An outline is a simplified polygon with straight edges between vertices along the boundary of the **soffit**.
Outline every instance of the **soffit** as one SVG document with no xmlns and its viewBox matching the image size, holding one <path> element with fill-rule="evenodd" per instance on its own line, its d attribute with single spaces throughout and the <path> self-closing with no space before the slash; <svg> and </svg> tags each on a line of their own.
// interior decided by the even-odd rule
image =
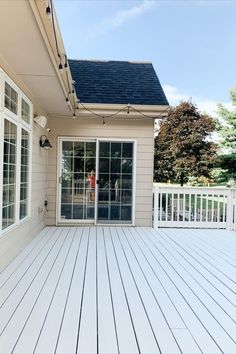
<svg viewBox="0 0 236 354">
<path fill-rule="evenodd" d="M 13 70 L 19 79 L 24 82 L 32 94 L 37 103 L 49 114 L 63 114 L 68 115 L 70 111 L 66 103 L 64 90 L 59 79 L 58 74 L 47 46 L 38 25 L 29 0 L 0 0 L 0 54 Z M 41 5 L 45 2 L 41 0 Z M 51 21 L 49 17 L 47 21 Z"/>
</svg>

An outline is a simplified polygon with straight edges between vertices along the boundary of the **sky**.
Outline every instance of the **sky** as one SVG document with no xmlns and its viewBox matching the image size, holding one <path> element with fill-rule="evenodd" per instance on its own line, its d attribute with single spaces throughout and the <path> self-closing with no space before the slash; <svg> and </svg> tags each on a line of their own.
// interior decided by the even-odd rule
<svg viewBox="0 0 236 354">
<path fill-rule="evenodd" d="M 178 104 L 180 100 L 192 99 L 199 109 L 215 115 L 217 102 L 225 104 L 230 108 L 229 90 L 236 86 L 236 0 L 181 0 L 132 0 L 54 0 L 67 55 L 72 59 L 90 59 L 113 60 L 142 61 L 151 61 L 153 64 L 170 104 Z"/>
</svg>

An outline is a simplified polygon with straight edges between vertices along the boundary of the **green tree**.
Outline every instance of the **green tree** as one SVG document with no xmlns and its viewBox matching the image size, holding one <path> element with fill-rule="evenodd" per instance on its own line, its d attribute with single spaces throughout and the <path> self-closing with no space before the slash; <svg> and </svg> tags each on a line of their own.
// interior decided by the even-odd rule
<svg viewBox="0 0 236 354">
<path fill-rule="evenodd" d="M 208 139 L 210 134 L 215 130 L 215 123 L 213 119 L 205 114 L 201 114 L 197 109 L 195 105 L 190 102 L 182 102 L 177 106 L 170 109 L 168 116 L 160 125 L 160 128 L 155 140 L 154 171 L 154 180 L 157 182 L 178 181 L 182 185 L 187 182 L 190 176 L 198 177 L 202 176 L 209 178 L 216 154 L 216 145 Z"/>
<path fill-rule="evenodd" d="M 236 153 L 236 109 L 231 110 L 227 109 L 224 105 L 220 104 L 218 104 L 218 111 L 217 111 L 219 118 L 217 126 L 217 129 L 220 135 L 221 139 L 220 143 L 222 147 L 227 149 L 228 152 L 232 153 Z M 230 96 L 232 103 L 233 107 L 236 107 L 236 87 L 230 91 Z"/>
<path fill-rule="evenodd" d="M 215 168 L 219 171 L 217 180 L 220 183 L 226 183 L 230 180 L 236 180 L 236 109 L 231 110 L 227 109 L 224 105 L 218 103 L 218 109 L 217 113 L 219 118 L 217 122 L 217 130 L 219 134 L 220 138 L 220 144 L 222 148 L 222 153 L 218 156 L 216 161 Z M 230 97 L 233 107 L 236 107 L 236 87 L 230 91 Z"/>
</svg>

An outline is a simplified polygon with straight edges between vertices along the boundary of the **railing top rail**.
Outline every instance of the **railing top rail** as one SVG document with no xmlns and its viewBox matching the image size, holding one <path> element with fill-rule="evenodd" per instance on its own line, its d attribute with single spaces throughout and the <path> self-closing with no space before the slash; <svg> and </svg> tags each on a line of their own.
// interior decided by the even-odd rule
<svg viewBox="0 0 236 354">
<path fill-rule="evenodd" d="M 189 192 L 187 193 L 195 192 L 200 193 L 204 192 L 211 193 L 216 193 L 227 194 L 229 190 L 232 191 L 236 191 L 236 188 L 218 187 L 200 187 L 182 186 L 184 187 L 178 186 L 154 186 L 155 191 L 169 192 L 174 193 L 172 192 L 183 193 Z"/>
</svg>

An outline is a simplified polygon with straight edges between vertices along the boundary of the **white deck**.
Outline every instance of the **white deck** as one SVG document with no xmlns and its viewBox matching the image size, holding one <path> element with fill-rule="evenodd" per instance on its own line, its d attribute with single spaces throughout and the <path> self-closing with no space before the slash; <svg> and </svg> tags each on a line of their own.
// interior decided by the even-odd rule
<svg viewBox="0 0 236 354">
<path fill-rule="evenodd" d="M 81 227 L 45 228 L 0 275 L 0 353 L 102 353 L 144 354 L 157 353 L 210 353 L 236 353 L 236 233 L 222 230 L 198 230 L 137 228 Z"/>
</svg>

